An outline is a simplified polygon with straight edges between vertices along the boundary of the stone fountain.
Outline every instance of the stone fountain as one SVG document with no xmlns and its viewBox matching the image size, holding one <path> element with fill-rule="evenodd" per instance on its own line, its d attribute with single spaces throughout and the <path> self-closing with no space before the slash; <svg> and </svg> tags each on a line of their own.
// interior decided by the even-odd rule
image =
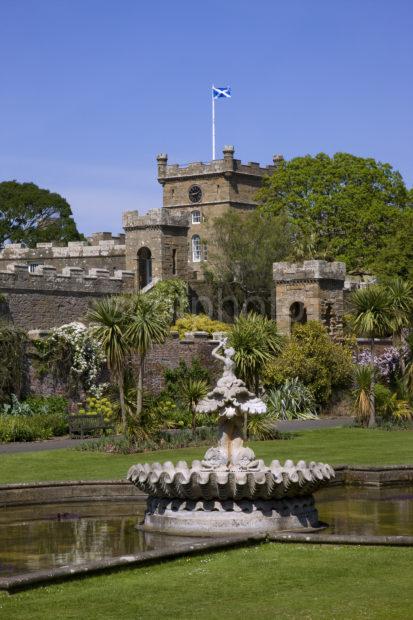
<svg viewBox="0 0 413 620">
<path fill-rule="evenodd" d="M 175 466 L 172 462 L 136 464 L 130 468 L 127 478 L 148 495 L 147 508 L 143 524 L 139 527 L 145 530 L 174 534 L 204 536 L 318 529 L 320 525 L 312 493 L 334 478 L 334 470 L 329 464 L 299 461 L 296 465 L 289 459 L 283 465 L 277 460 L 273 460 L 267 467 L 262 459 L 256 459 L 253 450 L 243 445 L 243 425 L 244 415 L 261 415 L 266 413 L 266 404 L 246 388 L 245 383 L 235 376 L 234 349 L 226 347 L 226 340 L 222 340 L 211 354 L 224 363 L 224 371 L 216 386 L 196 407 L 198 413 L 219 415 L 219 438 L 217 446 L 208 449 L 202 461 L 195 460 L 190 467 L 185 461 L 179 461 Z M 224 355 L 218 353 L 223 348 Z"/>
</svg>

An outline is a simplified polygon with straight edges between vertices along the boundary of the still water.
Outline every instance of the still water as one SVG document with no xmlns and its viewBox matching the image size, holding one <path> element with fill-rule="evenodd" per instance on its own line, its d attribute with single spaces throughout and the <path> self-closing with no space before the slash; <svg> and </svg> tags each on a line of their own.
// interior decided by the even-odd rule
<svg viewBox="0 0 413 620">
<path fill-rule="evenodd" d="M 0 509 L 0 577 L 69 565 L 81 565 L 89 561 L 124 556 L 155 548 L 164 548 L 188 543 L 188 538 L 145 534 L 136 530 L 134 526 L 143 516 L 144 503 L 97 502 L 86 504 L 78 503 L 6 508 Z M 395 487 L 378 489 L 334 487 L 316 493 L 316 500 L 320 520 L 330 525 L 323 533 L 374 535 L 413 535 L 413 487 Z"/>
</svg>

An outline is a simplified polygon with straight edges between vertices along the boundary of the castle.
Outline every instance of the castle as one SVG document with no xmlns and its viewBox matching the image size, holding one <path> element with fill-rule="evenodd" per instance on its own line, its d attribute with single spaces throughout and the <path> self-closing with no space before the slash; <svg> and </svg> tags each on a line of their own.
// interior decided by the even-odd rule
<svg viewBox="0 0 413 620">
<path fill-rule="evenodd" d="M 28 248 L 23 244 L 8 244 L 0 254 L 0 314 L 26 330 L 47 329 L 84 317 L 91 302 L 103 296 L 147 289 L 159 280 L 178 277 L 188 282 L 193 312 L 202 309 L 217 314 L 212 304 L 208 304 L 208 292 L 203 280 L 202 263 L 208 260 L 209 222 L 229 209 L 250 210 L 256 207 L 255 196 L 264 176 L 271 174 L 282 159 L 280 155 L 274 156 L 272 164 L 264 167 L 255 162 L 244 163 L 234 158 L 234 147 L 228 146 L 223 148 L 223 158 L 206 163 L 197 162 L 184 166 L 168 164 L 167 154 L 157 156 L 158 180 L 163 188 L 163 206 L 141 216 L 136 210 L 123 213 L 124 234 L 116 236 L 106 232 L 92 234 L 87 241 L 71 242 L 63 247 L 57 243 L 38 243 L 36 248 Z M 345 264 L 320 261 L 306 261 L 302 264 L 274 263 L 274 311 L 281 330 L 288 334 L 293 321 L 321 320 L 333 335 L 340 333 L 346 292 L 352 285 L 346 277 Z"/>
</svg>

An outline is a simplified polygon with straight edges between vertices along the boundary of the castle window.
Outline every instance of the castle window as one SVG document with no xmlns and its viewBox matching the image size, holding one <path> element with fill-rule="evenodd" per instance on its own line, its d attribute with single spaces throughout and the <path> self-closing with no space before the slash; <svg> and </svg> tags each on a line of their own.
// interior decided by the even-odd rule
<svg viewBox="0 0 413 620">
<path fill-rule="evenodd" d="M 144 288 L 152 282 L 152 258 L 150 249 L 146 247 L 141 247 L 137 253 L 138 267 L 138 278 L 139 290 Z"/>
<path fill-rule="evenodd" d="M 201 212 L 198 210 L 194 210 L 196 211 L 192 211 L 192 224 L 202 223 L 201 222 Z"/>
<path fill-rule="evenodd" d="M 200 262 L 201 260 L 201 240 L 199 235 L 194 235 L 192 238 L 192 258 L 193 262 Z"/>
<path fill-rule="evenodd" d="M 37 263 L 31 263 L 28 265 L 28 269 L 29 273 L 34 273 L 37 266 L 38 268 L 39 264 Z"/>
<path fill-rule="evenodd" d="M 177 272 L 176 259 L 177 250 L 176 249 L 172 249 L 172 274 L 175 275 L 176 275 Z"/>
<path fill-rule="evenodd" d="M 206 261 L 208 260 L 208 245 L 206 241 L 203 242 L 203 246 L 202 257 L 205 262 Z"/>
</svg>

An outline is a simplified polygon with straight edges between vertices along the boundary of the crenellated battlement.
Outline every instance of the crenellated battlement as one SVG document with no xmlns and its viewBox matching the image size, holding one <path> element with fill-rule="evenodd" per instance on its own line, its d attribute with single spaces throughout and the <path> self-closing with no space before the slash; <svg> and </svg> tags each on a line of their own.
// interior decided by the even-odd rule
<svg viewBox="0 0 413 620">
<path fill-rule="evenodd" d="M 85 257 L 83 258 L 95 257 L 120 256 L 124 256 L 125 252 L 125 244 L 123 235 L 123 243 L 120 237 L 109 239 L 100 239 L 96 245 L 91 245 L 86 241 L 69 242 L 64 246 L 58 245 L 57 242 L 49 242 L 37 243 L 35 248 L 29 248 L 23 243 L 10 244 L 6 245 L 0 253 L 0 267 L 3 260 L 24 259 L 31 260 L 52 258 L 50 259 L 72 258 Z"/>
<path fill-rule="evenodd" d="M 90 295 L 97 294 L 101 295 L 122 293 L 133 290 L 134 272 L 117 269 L 111 277 L 109 270 L 96 268 L 92 268 L 86 271 L 80 267 L 66 267 L 58 272 L 56 268 L 50 265 L 39 265 L 29 272 L 29 266 L 24 264 L 12 264 L 7 265 L 5 270 L 0 270 L 0 291 L 5 292 L 9 290 L 17 291 L 26 290 L 34 291 L 75 292 Z"/>
<path fill-rule="evenodd" d="M 185 165 L 173 164 L 168 164 L 168 158 L 167 154 L 161 154 L 157 156 L 158 168 L 158 181 L 162 184 L 167 181 L 195 177 L 213 175 L 219 175 L 232 173 L 249 176 L 262 177 L 272 174 L 277 166 L 284 158 L 280 155 L 274 155 L 272 165 L 262 166 L 256 162 L 243 163 L 239 160 L 234 158 L 234 146 L 225 146 L 223 150 L 223 159 L 214 160 L 206 163 L 202 162 L 193 162 Z"/>
<path fill-rule="evenodd" d="M 346 277 L 346 267 L 344 262 L 329 262 L 322 260 L 309 260 L 301 263 L 277 262 L 273 264 L 273 278 L 275 282 L 283 283 L 302 281 L 325 280 L 335 280 L 344 281 Z"/>
<path fill-rule="evenodd" d="M 163 208 L 149 210 L 145 215 L 140 215 L 138 211 L 128 211 L 123 213 L 123 226 L 125 231 L 137 229 L 142 229 L 150 227 L 160 227 L 164 226 L 181 228 L 189 226 L 189 218 L 188 214 L 177 214 Z"/>
</svg>

